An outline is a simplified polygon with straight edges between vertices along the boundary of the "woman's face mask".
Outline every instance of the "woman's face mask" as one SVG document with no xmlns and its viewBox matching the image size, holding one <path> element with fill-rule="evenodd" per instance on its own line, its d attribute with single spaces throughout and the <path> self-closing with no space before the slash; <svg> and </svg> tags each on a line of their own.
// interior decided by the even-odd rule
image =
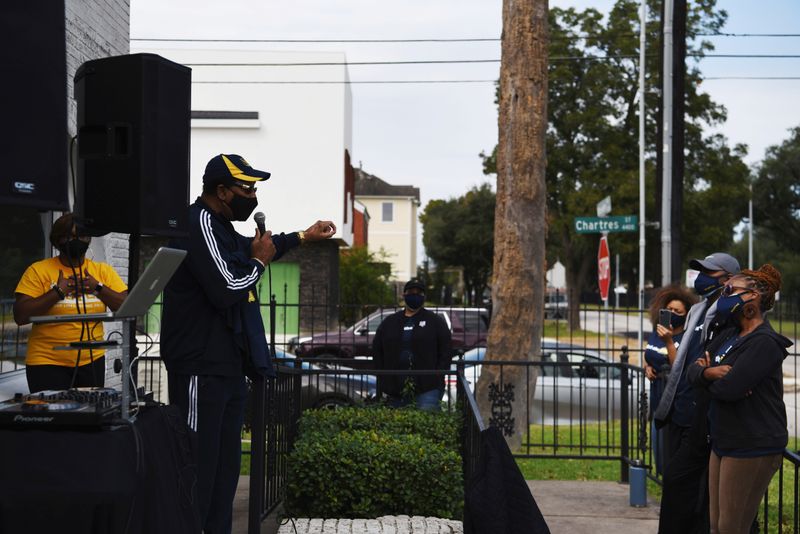
<svg viewBox="0 0 800 534">
<path fill-rule="evenodd" d="M 78 260 L 84 257 L 89 247 L 89 242 L 78 238 L 71 238 L 70 240 L 59 246 L 59 251 L 71 260 Z"/>
<path fill-rule="evenodd" d="M 742 296 L 755 291 L 749 288 L 736 286 L 730 284 L 725 286 L 716 304 L 716 319 L 721 322 L 725 321 L 730 317 L 737 318 L 741 313 L 746 302 Z"/>
<path fill-rule="evenodd" d="M 686 319 L 686 315 L 680 315 L 674 312 L 671 312 L 670 326 L 674 329 L 684 326 Z"/>
</svg>

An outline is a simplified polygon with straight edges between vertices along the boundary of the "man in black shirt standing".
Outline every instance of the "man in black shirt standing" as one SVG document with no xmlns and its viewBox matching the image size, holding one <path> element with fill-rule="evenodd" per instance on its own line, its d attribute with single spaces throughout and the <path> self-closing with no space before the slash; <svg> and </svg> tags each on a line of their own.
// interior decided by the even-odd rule
<svg viewBox="0 0 800 534">
<path fill-rule="evenodd" d="M 404 309 L 387 317 L 379 326 L 373 340 L 373 351 L 376 368 L 384 370 L 448 370 L 451 362 L 451 333 L 444 319 L 436 313 L 424 308 L 425 286 L 419 279 L 412 279 L 405 284 L 403 296 L 405 304 Z M 444 375 L 387 375 L 379 377 L 379 390 L 386 395 L 390 406 L 398 407 L 414 403 L 417 408 L 425 410 L 439 410 L 444 390 Z"/>
<path fill-rule="evenodd" d="M 241 432 L 247 394 L 245 377 L 274 376 L 255 287 L 269 264 L 291 249 L 307 241 L 318 241 L 332 237 L 336 230 L 332 221 L 318 221 L 304 231 L 276 234 L 255 230 L 255 237 L 242 236 L 233 228 L 232 221 L 246 221 L 257 206 L 256 187 L 271 174 L 252 168 L 244 158 L 235 154 L 218 154 L 209 161 L 205 170 L 202 195 L 189 207 L 188 238 L 172 241 L 172 245 L 189 253 L 164 290 L 161 336 L 161 354 L 167 369 L 170 403 L 179 406 L 197 445 L 198 482 L 197 487 L 197 509 L 204 533 L 230 534 L 232 526 L 232 505 L 240 472 Z"/>
</svg>

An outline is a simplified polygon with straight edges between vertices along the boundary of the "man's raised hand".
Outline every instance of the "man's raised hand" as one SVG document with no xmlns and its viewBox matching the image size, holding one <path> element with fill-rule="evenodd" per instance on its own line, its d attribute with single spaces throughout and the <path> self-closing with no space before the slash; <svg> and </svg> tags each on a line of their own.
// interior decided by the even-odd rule
<svg viewBox="0 0 800 534">
<path fill-rule="evenodd" d="M 317 241 L 327 239 L 333 236 L 336 231 L 336 227 L 332 221 L 323 221 L 319 220 L 304 231 L 306 241 Z"/>
</svg>

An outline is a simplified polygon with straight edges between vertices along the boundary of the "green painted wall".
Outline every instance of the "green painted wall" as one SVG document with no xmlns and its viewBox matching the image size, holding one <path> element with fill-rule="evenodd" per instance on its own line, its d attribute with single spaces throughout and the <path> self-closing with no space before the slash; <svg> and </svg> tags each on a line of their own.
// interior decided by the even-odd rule
<svg viewBox="0 0 800 534">
<path fill-rule="evenodd" d="M 299 331 L 299 301 L 300 267 L 299 263 L 272 263 L 271 267 L 272 275 L 272 293 L 275 294 L 277 306 L 276 311 L 276 336 L 279 337 L 284 335 L 291 336 L 297 335 Z M 269 276 L 266 271 L 260 280 L 258 286 L 262 317 L 267 335 L 269 335 Z"/>
</svg>

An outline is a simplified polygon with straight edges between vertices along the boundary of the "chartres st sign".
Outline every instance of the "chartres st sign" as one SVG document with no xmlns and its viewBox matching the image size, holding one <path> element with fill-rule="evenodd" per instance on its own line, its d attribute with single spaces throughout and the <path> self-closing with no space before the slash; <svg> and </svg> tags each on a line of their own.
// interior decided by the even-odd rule
<svg viewBox="0 0 800 534">
<path fill-rule="evenodd" d="M 574 221 L 574 227 L 576 232 L 580 234 L 593 233 L 624 232 L 634 232 L 638 230 L 638 217 L 635 215 L 627 216 L 589 217 L 576 217 Z"/>
</svg>

